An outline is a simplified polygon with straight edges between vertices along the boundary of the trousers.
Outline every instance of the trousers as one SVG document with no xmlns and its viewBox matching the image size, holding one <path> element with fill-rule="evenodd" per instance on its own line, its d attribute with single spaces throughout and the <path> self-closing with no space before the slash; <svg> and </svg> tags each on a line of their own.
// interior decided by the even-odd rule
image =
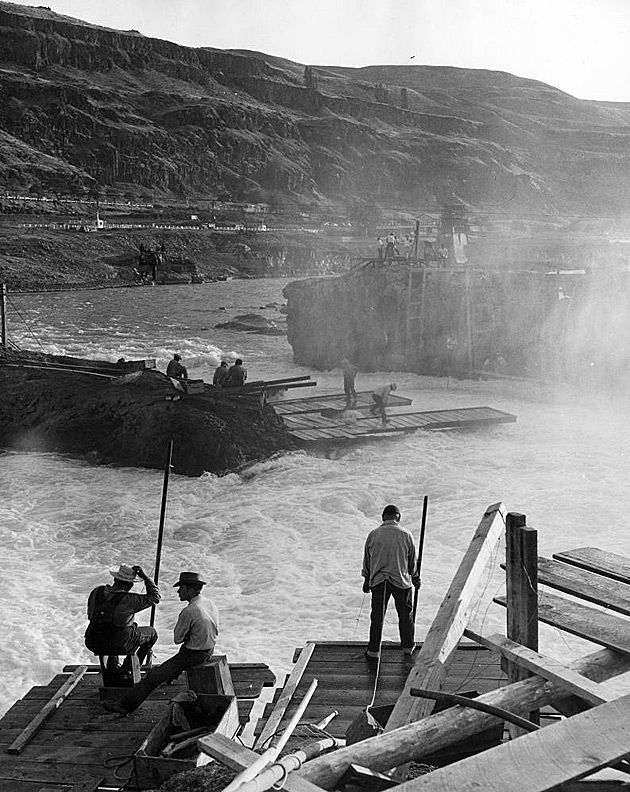
<svg viewBox="0 0 630 792">
<path fill-rule="evenodd" d="M 174 681 L 184 670 L 201 664 L 212 656 L 213 650 L 192 650 L 182 646 L 177 653 L 158 666 L 153 667 L 140 682 L 120 699 L 120 703 L 129 713 L 138 708 L 147 697 L 160 685 L 165 682 Z"/>
<path fill-rule="evenodd" d="M 134 625 L 134 630 L 99 629 L 98 625 L 86 631 L 85 642 L 86 646 L 93 654 L 115 656 L 136 653 L 141 666 L 158 638 L 157 632 L 154 627 Z M 112 665 L 117 665 L 117 661 L 112 661 Z"/>
<path fill-rule="evenodd" d="M 414 647 L 415 627 L 412 615 L 413 609 L 413 588 L 399 588 L 386 581 L 370 588 L 371 594 L 370 636 L 367 650 L 373 652 L 379 652 L 381 642 L 383 623 L 390 595 L 393 597 L 398 615 L 400 643 L 403 649 Z"/>
</svg>

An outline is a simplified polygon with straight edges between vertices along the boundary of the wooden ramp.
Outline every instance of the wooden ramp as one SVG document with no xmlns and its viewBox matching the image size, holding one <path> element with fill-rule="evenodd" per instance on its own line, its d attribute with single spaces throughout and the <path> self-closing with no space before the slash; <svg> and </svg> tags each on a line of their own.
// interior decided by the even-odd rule
<svg viewBox="0 0 630 792">
<path fill-rule="evenodd" d="M 56 675 L 47 686 L 35 686 L 20 700 L 16 702 L 0 720 L 0 792 L 93 792 L 99 785 L 120 788 L 132 771 L 132 762 L 126 762 L 140 746 L 149 731 L 164 714 L 169 700 L 186 688 L 183 674 L 174 684 L 158 688 L 134 714 L 122 718 L 106 713 L 101 705 L 98 692 L 101 680 L 98 666 L 89 666 L 77 685 L 17 756 L 9 754 L 8 749 L 78 667 L 67 666 L 62 674 Z M 255 700 L 264 687 L 275 684 L 275 677 L 266 664 L 229 664 L 242 723 L 246 723 Z"/>
<path fill-rule="evenodd" d="M 512 422 L 516 422 L 516 416 L 490 407 L 483 406 L 467 408 L 400 413 L 393 413 L 388 410 L 388 424 L 382 427 L 380 418 L 368 415 L 353 416 L 353 420 L 334 419 L 325 417 L 314 412 L 284 413 L 282 418 L 290 433 L 295 439 L 305 444 L 320 444 L 339 443 L 412 432 L 422 429 L 427 430 L 436 430 L 474 428 Z"/>
</svg>

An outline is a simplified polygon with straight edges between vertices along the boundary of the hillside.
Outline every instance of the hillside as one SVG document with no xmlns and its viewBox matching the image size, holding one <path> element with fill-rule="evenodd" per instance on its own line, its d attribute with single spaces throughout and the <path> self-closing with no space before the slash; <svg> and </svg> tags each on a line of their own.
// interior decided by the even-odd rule
<svg viewBox="0 0 630 792">
<path fill-rule="evenodd" d="M 436 207 L 455 196 L 475 207 L 491 207 L 517 214 L 613 214 L 626 210 L 630 197 L 630 105 L 579 100 L 548 85 L 500 72 L 429 66 L 312 67 L 306 86 L 304 65 L 260 53 L 187 47 L 129 32 L 98 27 L 39 8 L 0 3 L 0 179 L 7 190 L 74 192 L 86 190 L 145 196 L 219 197 L 313 208 L 324 206 L 366 211 L 373 207 Z"/>
</svg>

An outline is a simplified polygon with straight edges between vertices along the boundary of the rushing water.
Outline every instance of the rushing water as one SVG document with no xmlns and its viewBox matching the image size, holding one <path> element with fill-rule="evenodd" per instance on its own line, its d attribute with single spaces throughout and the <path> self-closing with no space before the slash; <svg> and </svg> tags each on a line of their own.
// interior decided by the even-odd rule
<svg viewBox="0 0 630 792">
<path fill-rule="evenodd" d="M 418 623 L 420 635 L 425 631 L 487 505 L 502 500 L 509 510 L 524 512 L 539 534 L 539 548 L 545 554 L 589 544 L 630 555 L 630 538 L 624 522 L 630 506 L 627 484 L 630 432 L 624 407 L 582 402 L 580 407 L 534 386 L 448 381 L 407 374 L 383 372 L 357 376 L 360 391 L 395 379 L 401 395 L 412 397 L 415 410 L 487 404 L 517 414 L 518 422 L 482 431 L 422 433 L 366 445 L 327 458 L 294 452 L 227 477 L 171 478 L 160 578 L 164 597 L 157 611 L 158 660 L 173 651 L 171 627 L 181 606 L 171 586 L 182 568 L 203 572 L 222 615 L 218 649 L 234 661 L 267 661 L 277 673 L 289 670 L 293 649 L 307 640 L 360 640 L 367 636 L 369 602 L 362 597 L 360 571 L 363 541 L 386 503 L 395 502 L 403 511 L 403 522 L 417 535 L 424 493 L 430 498 Z M 0 713 L 32 685 L 45 683 L 66 663 L 92 660 L 83 646 L 86 595 L 93 586 L 109 581 L 108 567 L 125 562 L 153 568 L 163 473 L 141 469 L 96 467 L 55 454 L 0 454 L 0 533 L 5 584 L 0 591 L 4 627 L 0 663 Z M 340 391 L 340 371 L 322 373 L 294 366 L 287 339 L 216 330 L 213 325 L 242 312 L 275 313 L 260 307 L 280 299 L 284 281 L 261 280 L 190 286 L 11 296 L 9 307 L 11 337 L 22 346 L 75 355 L 109 359 L 155 357 L 162 371 L 173 352 L 180 352 L 191 376 L 208 379 L 221 356 L 242 356 L 252 379 L 310 374 L 319 382 L 318 391 Z M 558 655 L 577 645 L 553 629 L 543 627 L 541 648 Z M 492 604 L 474 617 L 488 629 L 503 629 L 504 611 Z M 498 551 L 483 583 L 487 594 L 501 591 Z M 393 607 L 386 623 L 385 638 L 397 639 Z"/>
</svg>

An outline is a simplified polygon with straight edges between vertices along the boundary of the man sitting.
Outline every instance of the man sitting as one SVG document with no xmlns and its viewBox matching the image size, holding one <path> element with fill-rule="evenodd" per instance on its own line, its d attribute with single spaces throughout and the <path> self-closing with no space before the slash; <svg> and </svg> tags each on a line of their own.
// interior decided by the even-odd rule
<svg viewBox="0 0 630 792">
<path fill-rule="evenodd" d="M 147 697 L 162 683 L 174 681 L 185 669 L 200 665 L 212 656 L 218 632 L 218 612 L 213 603 L 201 597 L 201 591 L 205 583 L 196 572 L 182 572 L 174 586 L 179 589 L 178 593 L 180 601 L 187 601 L 188 605 L 181 611 L 174 629 L 174 642 L 182 645 L 179 652 L 158 666 L 152 667 L 143 680 L 121 698 L 114 701 L 103 701 L 104 708 L 111 712 L 127 714 L 136 710 Z"/>
<path fill-rule="evenodd" d="M 115 674 L 119 665 L 118 655 L 137 654 L 140 665 L 146 659 L 157 639 L 157 632 L 153 627 L 137 625 L 134 620 L 134 614 L 159 603 L 161 594 L 155 583 L 146 575 L 141 567 L 122 564 L 119 568 L 109 570 L 114 579 L 113 584 L 98 586 L 89 595 L 87 609 L 89 624 L 85 633 L 85 645 L 95 655 L 109 655 L 107 670 Z M 131 589 L 138 580 L 143 580 L 145 585 L 145 594 L 132 593 Z"/>
<path fill-rule="evenodd" d="M 178 354 L 174 354 L 173 359 L 169 363 L 166 370 L 166 376 L 177 379 L 181 378 L 188 379 L 187 368 L 181 364 L 181 356 Z"/>
</svg>

